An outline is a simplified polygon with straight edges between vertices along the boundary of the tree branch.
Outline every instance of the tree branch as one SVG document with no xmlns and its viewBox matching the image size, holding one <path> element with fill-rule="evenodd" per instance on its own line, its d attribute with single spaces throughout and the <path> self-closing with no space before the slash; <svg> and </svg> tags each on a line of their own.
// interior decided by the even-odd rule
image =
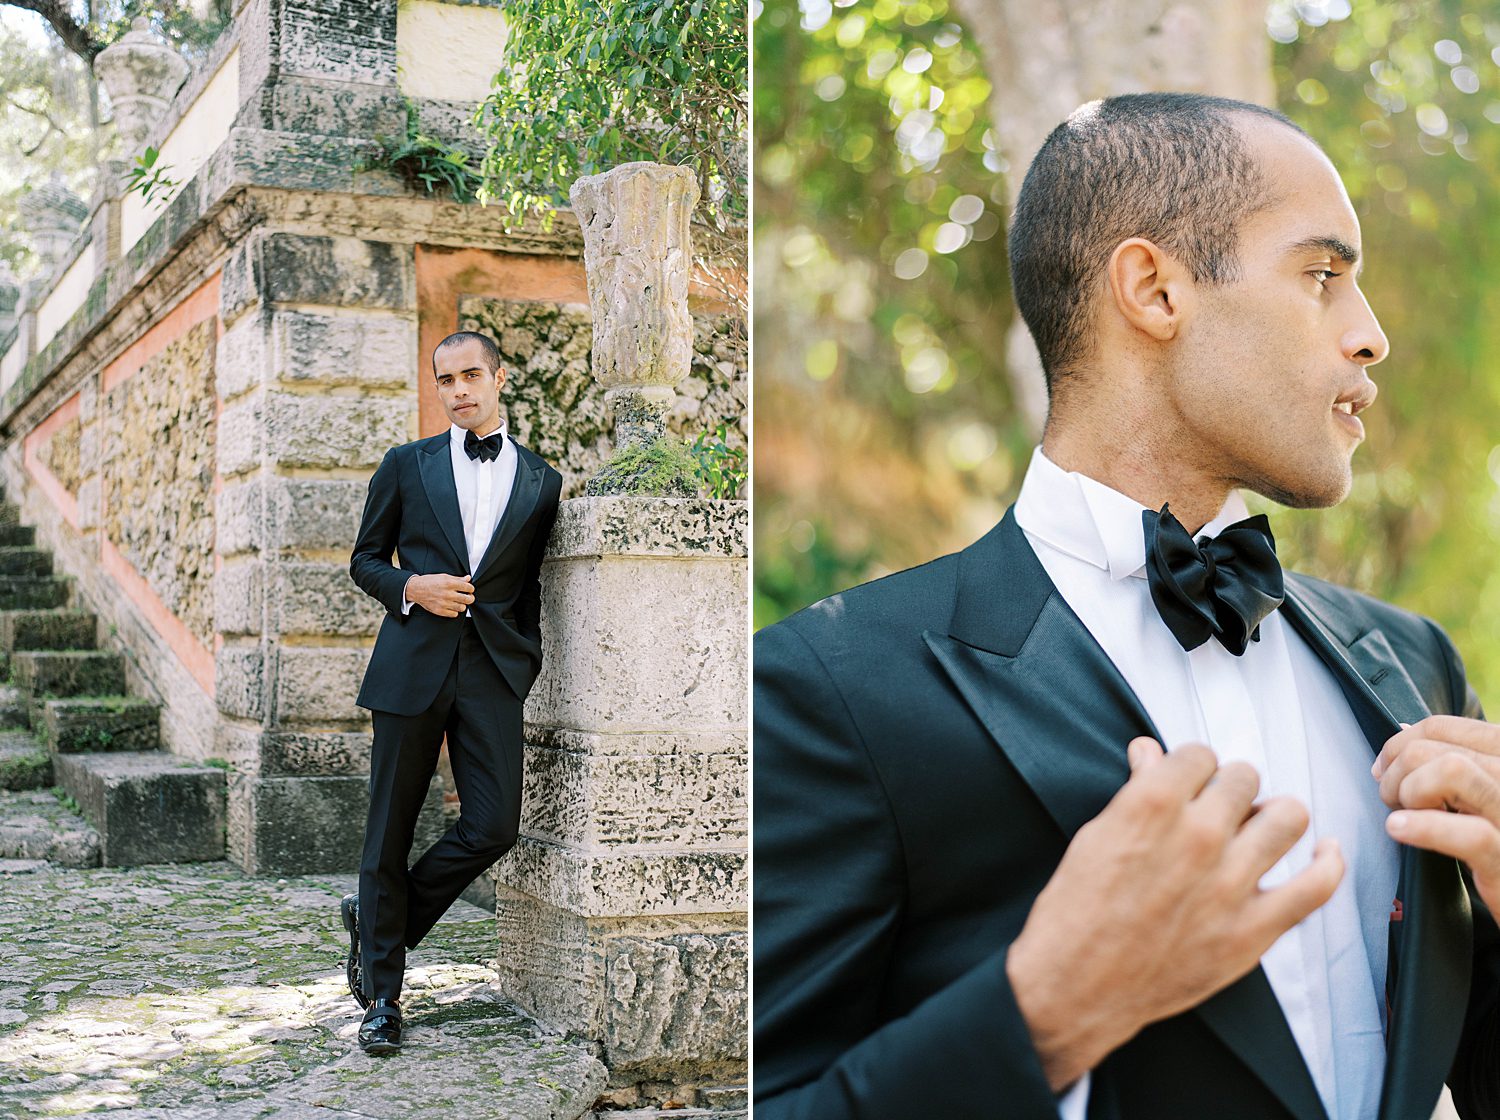
<svg viewBox="0 0 1500 1120">
<path fill-rule="evenodd" d="M 103 48 L 103 44 L 93 37 L 86 25 L 79 23 L 62 0 L 0 0 L 0 4 L 16 7 L 38 13 L 45 18 L 66 47 L 91 67 L 94 59 Z"/>
</svg>

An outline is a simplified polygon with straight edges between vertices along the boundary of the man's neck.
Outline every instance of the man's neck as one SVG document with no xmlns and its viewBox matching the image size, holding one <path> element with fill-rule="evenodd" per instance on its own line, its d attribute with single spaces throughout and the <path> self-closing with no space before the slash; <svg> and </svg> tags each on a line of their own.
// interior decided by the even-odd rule
<svg viewBox="0 0 1500 1120">
<path fill-rule="evenodd" d="M 1106 442 L 1060 431 L 1049 425 L 1042 442 L 1042 452 L 1062 469 L 1080 473 L 1129 497 L 1151 510 L 1160 510 L 1165 503 L 1192 536 L 1221 511 L 1233 487 L 1225 482 L 1182 467 L 1161 449 L 1141 440 L 1110 441 L 1106 449 Z"/>
</svg>

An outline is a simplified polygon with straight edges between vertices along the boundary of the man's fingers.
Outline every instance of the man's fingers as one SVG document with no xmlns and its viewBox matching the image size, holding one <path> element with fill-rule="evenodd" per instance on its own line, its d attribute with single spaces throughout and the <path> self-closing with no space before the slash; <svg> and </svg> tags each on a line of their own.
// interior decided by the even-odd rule
<svg viewBox="0 0 1500 1120">
<path fill-rule="evenodd" d="M 1292 847 L 1307 829 L 1310 819 L 1307 807 L 1292 797 L 1277 797 L 1262 803 L 1230 842 L 1225 858 L 1226 866 L 1235 881 L 1248 889 L 1254 886 Z"/>
<path fill-rule="evenodd" d="M 1251 812 L 1252 805 L 1260 787 L 1260 777 L 1255 768 L 1248 763 L 1236 761 L 1221 766 L 1196 800 L 1213 817 L 1224 825 L 1227 835 L 1237 830 Z"/>
<path fill-rule="evenodd" d="M 1197 796 L 1219 768 L 1213 750 L 1201 744 L 1184 744 L 1166 753 L 1165 757 L 1150 759 L 1151 751 L 1161 748 L 1148 738 L 1141 750 L 1148 760 L 1132 776 L 1127 788 L 1133 788 L 1135 797 L 1143 802 L 1148 810 L 1163 809 L 1170 805 L 1181 805 Z M 1138 739 L 1132 742 L 1139 745 L 1144 740 Z"/>
<path fill-rule="evenodd" d="M 1142 736 L 1130 741 L 1127 745 L 1127 757 L 1132 773 L 1159 760 L 1165 753 L 1160 743 L 1150 737 Z"/>
<path fill-rule="evenodd" d="M 1454 750 L 1438 755 L 1406 776 L 1399 788 L 1399 802 L 1402 808 L 1419 810 L 1451 808 L 1459 812 L 1484 817 L 1494 826 L 1500 826 L 1500 782 L 1475 756 L 1464 750 Z"/>
<path fill-rule="evenodd" d="M 1394 758 L 1411 743 L 1421 740 L 1433 740 L 1458 746 L 1500 760 L 1500 726 L 1480 720 L 1447 714 L 1427 717 L 1415 724 L 1403 725 L 1403 730 L 1386 741 L 1371 771 L 1377 777 L 1381 777 Z"/>
<path fill-rule="evenodd" d="M 1399 792 L 1401 784 L 1411 772 L 1442 754 L 1462 749 L 1449 744 L 1433 740 L 1418 739 L 1408 741 L 1395 752 L 1383 769 L 1379 779 L 1379 791 L 1382 801 L 1393 809 L 1400 806 Z"/>
<path fill-rule="evenodd" d="M 1392 837 L 1402 843 L 1452 856 L 1466 863 L 1478 876 L 1492 878 L 1500 874 L 1500 828 L 1482 817 L 1430 809 L 1426 810 L 1400 810 L 1387 817 L 1387 830 Z"/>
<path fill-rule="evenodd" d="M 1326 837 L 1316 846 L 1311 864 L 1285 883 L 1263 893 L 1251 903 L 1250 913 L 1252 924 L 1260 929 L 1267 945 L 1330 899 L 1342 878 L 1345 866 L 1337 841 Z"/>
</svg>

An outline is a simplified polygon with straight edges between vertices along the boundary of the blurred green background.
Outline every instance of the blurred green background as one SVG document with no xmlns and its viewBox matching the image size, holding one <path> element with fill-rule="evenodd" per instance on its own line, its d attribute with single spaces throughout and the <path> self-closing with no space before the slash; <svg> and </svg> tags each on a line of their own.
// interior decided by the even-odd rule
<svg viewBox="0 0 1500 1120">
<path fill-rule="evenodd" d="M 1004 256 L 1008 168 L 992 132 L 984 60 L 947 0 L 828 3 L 754 3 L 755 199 L 754 623 L 760 627 L 842 588 L 962 547 L 990 528 L 1013 499 L 1035 438 L 1006 377 L 1006 333 L 1014 316 Z M 1276 104 L 1321 142 L 1342 174 L 1361 221 L 1366 262 L 1362 285 L 1391 343 L 1391 356 L 1371 371 L 1380 387 L 1347 501 L 1328 511 L 1292 511 L 1247 495 L 1253 508 L 1270 514 L 1282 559 L 1290 567 L 1349 585 L 1435 618 L 1453 635 L 1487 711 L 1500 713 L 1500 3 L 1320 1 L 1265 9 Z"/>
</svg>

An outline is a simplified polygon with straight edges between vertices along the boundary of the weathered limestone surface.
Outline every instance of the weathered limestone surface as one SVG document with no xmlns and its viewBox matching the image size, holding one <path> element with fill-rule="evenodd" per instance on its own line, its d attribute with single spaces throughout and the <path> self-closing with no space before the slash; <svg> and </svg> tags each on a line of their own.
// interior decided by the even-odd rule
<svg viewBox="0 0 1500 1120">
<path fill-rule="evenodd" d="M 592 352 L 593 375 L 604 388 L 615 412 L 615 444 L 619 449 L 635 443 L 650 443 L 662 434 L 665 414 L 676 397 L 672 388 L 688 374 L 692 335 L 687 300 L 693 253 L 689 221 L 700 192 L 689 168 L 635 161 L 602 173 L 576 179 L 569 193 L 583 233 L 594 334 Z"/>
<path fill-rule="evenodd" d="M 579 306 L 465 296 L 459 303 L 460 328 L 485 332 L 497 341 L 508 376 L 500 398 L 509 430 L 519 442 L 542 455 L 564 474 L 564 498 L 582 495 L 584 484 L 602 465 L 613 450 L 611 410 L 603 387 L 591 375 L 592 322 L 587 308 Z M 725 422 L 731 447 L 748 446 L 749 377 L 747 347 L 739 321 L 728 315 L 696 313 L 691 316 L 692 348 L 689 374 L 674 388 L 674 397 L 665 416 L 666 430 L 686 441 Z"/>
<path fill-rule="evenodd" d="M 743 502 L 599 497 L 563 502 L 543 573 L 544 666 L 528 705 L 528 742 L 521 839 L 497 866 L 501 988 L 545 1019 L 601 1041 L 616 1086 L 663 1080 L 689 1086 L 744 1076 L 747 1022 L 746 597 L 746 513 Z"/>
<path fill-rule="evenodd" d="M 213 492 L 216 436 L 214 383 L 215 324 L 205 318 L 107 393 L 99 421 L 103 529 L 108 538 L 163 602 L 205 647 L 213 647 L 212 582 L 214 563 Z"/>
</svg>

